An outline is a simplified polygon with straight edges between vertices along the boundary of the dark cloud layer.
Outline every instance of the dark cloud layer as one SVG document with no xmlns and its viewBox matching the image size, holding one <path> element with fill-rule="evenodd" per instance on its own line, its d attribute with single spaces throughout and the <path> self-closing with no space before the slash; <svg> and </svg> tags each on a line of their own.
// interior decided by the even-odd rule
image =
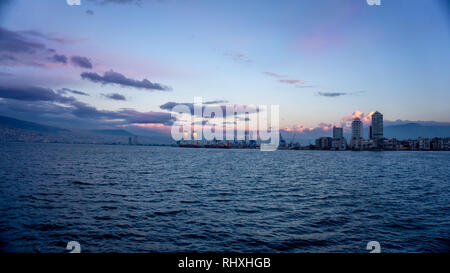
<svg viewBox="0 0 450 273">
<path fill-rule="evenodd" d="M 222 100 L 213 100 L 215 101 L 210 101 L 202 102 L 203 107 L 202 108 L 202 112 L 204 111 L 206 106 L 209 105 L 215 105 L 219 106 L 222 110 L 222 114 L 224 118 L 226 116 L 226 112 L 227 106 L 234 107 L 234 110 L 242 114 L 243 113 L 250 113 L 248 114 L 255 113 L 261 111 L 257 106 L 250 105 L 234 104 L 228 104 L 228 101 Z M 187 106 L 189 109 L 191 114 L 194 115 L 194 103 L 182 103 L 172 102 L 168 102 L 160 106 L 160 109 L 170 111 L 176 106 L 180 105 L 181 106 Z"/>
<path fill-rule="evenodd" d="M 100 110 L 95 107 L 79 101 L 73 97 L 67 97 L 62 95 L 68 92 L 74 94 L 76 90 L 67 89 L 62 89 L 57 92 L 53 91 L 52 89 L 32 86 L 25 87 L 11 86 L 0 86 L 0 97 L 4 100 L 0 100 L 0 104 L 4 109 L 5 107 L 10 111 L 18 111 L 23 113 L 27 113 L 31 116 L 35 117 L 51 113 L 55 116 L 58 116 L 66 120 L 75 118 L 89 120 L 90 123 L 95 122 L 102 124 L 108 120 L 117 120 L 116 124 L 149 123 L 158 123 L 169 125 L 173 124 L 173 119 L 170 113 L 164 112 L 140 112 L 133 109 L 121 109 L 116 111 Z M 76 91 L 85 94 L 84 92 Z"/>
<path fill-rule="evenodd" d="M 58 63 L 67 64 L 68 59 L 66 59 L 68 58 L 64 55 L 55 54 L 52 58 L 53 61 Z"/>
<path fill-rule="evenodd" d="M 72 56 L 71 59 L 71 63 L 75 66 L 82 67 L 80 68 L 92 69 L 93 66 L 91 62 L 88 58 L 80 56 Z"/>
<path fill-rule="evenodd" d="M 65 88 L 63 88 L 59 90 L 58 91 L 59 94 L 64 94 L 71 93 L 77 95 L 88 96 L 90 95 L 86 93 L 81 91 Z"/>
<path fill-rule="evenodd" d="M 171 111 L 174 107 L 180 105 L 184 105 L 188 107 L 191 111 L 192 114 L 194 110 L 194 103 L 182 103 L 172 102 L 168 102 L 160 106 L 160 109 L 165 110 Z M 208 101 L 201 103 L 204 105 L 219 104 L 223 104 L 228 103 L 228 101 L 222 100 L 215 100 L 213 101 Z"/>
<path fill-rule="evenodd" d="M 96 83 L 107 84 L 115 84 L 119 85 L 123 87 L 132 87 L 140 89 L 145 89 L 155 91 L 168 91 L 172 90 L 170 87 L 162 85 L 158 83 L 153 83 L 146 79 L 141 80 L 141 81 L 129 78 L 117 72 L 111 70 L 103 74 L 105 75 L 102 76 L 96 73 L 86 72 L 82 73 L 81 76 L 83 79 L 89 80 Z"/>
<path fill-rule="evenodd" d="M 18 32 L 11 31 L 4 28 L 0 27 L 0 52 L 5 53 L 5 52 L 12 53 L 34 53 L 37 51 L 44 50 L 46 49 L 45 45 L 36 41 L 32 41 L 32 40 L 23 35 Z"/>
<path fill-rule="evenodd" d="M 342 92 L 318 92 L 319 97 L 320 96 L 329 97 L 337 97 L 347 95 L 349 94 Z"/>
<path fill-rule="evenodd" d="M 57 93 L 50 89 L 46 88 L 39 87 L 21 86 L 16 86 L 12 87 L 6 86 L 0 86 L 0 98 L 12 99 L 26 101 L 50 101 L 63 103 L 67 103 L 76 100 L 70 97 L 65 97 Z"/>
<path fill-rule="evenodd" d="M 66 65 L 69 63 L 69 59 L 66 55 L 57 53 L 56 50 L 47 45 L 53 42 L 60 43 L 67 43 L 68 39 L 59 38 L 47 35 L 35 30 L 21 31 L 13 31 L 0 27 L 0 64 L 7 66 L 15 66 L 19 65 L 24 66 L 32 66 L 45 67 L 53 64 Z M 78 67 L 89 69 L 94 67 L 88 58 L 81 56 L 73 56 L 71 59 L 71 64 Z"/>
<path fill-rule="evenodd" d="M 101 94 L 105 97 L 112 100 L 125 101 L 126 99 L 126 97 L 120 94 L 116 93 L 112 93 L 110 94 Z"/>
</svg>

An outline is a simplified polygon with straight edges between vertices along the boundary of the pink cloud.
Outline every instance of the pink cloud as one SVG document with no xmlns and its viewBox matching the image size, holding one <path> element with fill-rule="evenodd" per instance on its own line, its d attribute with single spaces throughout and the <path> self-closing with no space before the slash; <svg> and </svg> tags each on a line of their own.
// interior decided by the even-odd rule
<svg viewBox="0 0 450 273">
<path fill-rule="evenodd" d="M 371 117 L 374 113 L 374 111 L 369 112 L 366 116 L 362 111 L 356 110 L 355 110 L 352 115 L 344 116 L 342 119 L 343 122 L 352 122 L 355 118 L 359 118 L 363 123 L 367 124 L 371 122 Z"/>
<path fill-rule="evenodd" d="M 296 79 L 281 79 L 278 81 L 282 83 L 295 84 L 300 84 L 305 83 L 305 81 Z"/>
<path fill-rule="evenodd" d="M 263 72 L 263 74 L 273 77 L 280 78 L 286 77 L 285 75 L 277 74 L 279 73 L 269 72 Z"/>
<path fill-rule="evenodd" d="M 349 129 L 351 125 L 351 123 L 355 118 L 359 118 L 364 124 L 370 124 L 372 120 L 372 116 L 374 113 L 374 111 L 369 112 L 367 115 L 363 112 L 359 110 L 355 110 L 351 115 L 345 116 L 341 119 L 341 122 L 335 124 L 323 122 L 319 123 L 316 127 L 306 127 L 300 124 L 291 126 L 292 127 L 286 127 L 282 129 L 286 132 L 309 133 L 315 132 L 319 133 L 321 132 L 326 133 L 330 132 L 334 126 L 344 128 L 344 130 Z"/>
</svg>

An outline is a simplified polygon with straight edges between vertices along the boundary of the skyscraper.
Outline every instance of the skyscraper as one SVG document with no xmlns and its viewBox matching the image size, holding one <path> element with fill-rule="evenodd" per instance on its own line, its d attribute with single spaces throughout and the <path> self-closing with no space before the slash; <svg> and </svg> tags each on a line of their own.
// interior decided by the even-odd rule
<svg viewBox="0 0 450 273">
<path fill-rule="evenodd" d="M 375 140 L 375 145 L 377 149 L 383 148 L 384 144 L 383 122 L 383 115 L 377 111 L 372 115 L 372 122 L 371 129 L 372 127 L 371 139 Z"/>
<path fill-rule="evenodd" d="M 375 139 L 383 139 L 383 115 L 377 111 L 372 115 L 372 138 Z"/>
<path fill-rule="evenodd" d="M 340 150 L 344 150 L 347 148 L 347 144 L 346 140 L 343 135 L 343 128 L 334 126 L 333 128 L 333 132 L 332 147 L 334 149 Z"/>
<path fill-rule="evenodd" d="M 363 133 L 362 128 L 363 130 L 363 125 L 360 119 L 359 118 L 355 118 L 352 123 L 352 139 L 360 139 L 363 137 Z"/>
<path fill-rule="evenodd" d="M 334 126 L 333 129 L 333 138 L 336 139 L 342 139 L 343 137 L 343 128 L 337 127 Z"/>
<path fill-rule="evenodd" d="M 360 119 L 359 118 L 355 118 L 352 123 L 352 127 L 351 125 L 352 130 L 352 134 L 350 144 L 351 148 L 354 149 L 358 150 L 362 148 L 363 127 L 363 125 Z"/>
</svg>

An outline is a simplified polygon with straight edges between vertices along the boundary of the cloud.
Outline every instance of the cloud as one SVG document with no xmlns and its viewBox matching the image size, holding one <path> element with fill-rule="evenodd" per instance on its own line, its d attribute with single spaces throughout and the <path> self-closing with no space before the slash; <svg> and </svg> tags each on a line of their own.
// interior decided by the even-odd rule
<svg viewBox="0 0 450 273">
<path fill-rule="evenodd" d="M 93 66 L 89 59 L 85 57 L 79 56 L 72 56 L 71 59 L 71 63 L 75 66 L 82 67 L 80 68 L 92 69 Z"/>
<path fill-rule="evenodd" d="M 118 112 L 118 113 L 126 119 L 130 123 L 137 123 L 150 124 L 148 123 L 159 124 L 169 125 L 173 124 L 173 119 L 170 113 L 162 112 L 156 112 L 152 111 L 146 112 L 139 112 L 135 110 L 131 109 L 124 109 Z"/>
<path fill-rule="evenodd" d="M 75 90 L 66 89 L 62 92 L 56 92 L 48 88 L 30 86 L 26 87 L 8 86 L 0 86 L 0 98 L 4 99 L 0 101 L 0 105 L 3 111 L 6 107 L 9 111 L 27 113 L 34 118 L 41 115 L 44 120 L 47 114 L 52 114 L 53 118 L 57 119 L 58 117 L 67 121 L 75 118 L 82 119 L 86 122 L 104 123 L 111 120 L 116 120 L 116 124 L 153 123 L 170 125 L 174 122 L 171 114 L 166 112 L 140 112 L 133 109 L 120 109 L 115 111 L 109 110 L 101 110 L 78 100 L 73 97 L 67 97 L 63 96 L 64 92 L 74 91 Z"/>
<path fill-rule="evenodd" d="M 126 99 L 126 97 L 120 94 L 116 93 L 113 93 L 109 94 L 103 94 L 101 95 L 107 98 L 112 100 L 125 101 Z"/>
<path fill-rule="evenodd" d="M 261 72 L 264 74 L 271 77 L 278 78 L 278 82 L 282 83 L 293 84 L 297 84 L 296 87 L 302 88 L 306 87 L 310 87 L 311 86 L 298 85 L 300 84 L 304 84 L 305 82 L 305 81 L 297 79 L 291 79 L 287 78 L 286 79 L 287 75 L 283 75 L 278 73 L 272 72 Z"/>
<path fill-rule="evenodd" d="M 160 106 L 160 109 L 165 110 L 171 111 L 175 106 L 182 105 L 188 106 L 188 107 L 191 111 L 192 115 L 194 111 L 194 103 L 182 103 L 172 102 L 168 102 Z M 203 105 L 223 104 L 228 103 L 228 101 L 224 100 L 213 100 L 215 101 L 210 101 L 202 102 Z"/>
<path fill-rule="evenodd" d="M 305 82 L 303 80 L 293 79 L 281 79 L 278 81 L 282 83 L 293 84 L 301 84 Z"/>
<path fill-rule="evenodd" d="M 94 11 L 90 10 L 86 10 L 86 14 L 90 15 L 94 15 Z"/>
<path fill-rule="evenodd" d="M 285 77 L 285 75 L 277 74 L 279 73 L 269 72 L 261 72 L 264 74 L 268 76 L 274 77 L 277 78 L 281 78 Z"/>
<path fill-rule="evenodd" d="M 246 54 L 239 52 L 231 51 L 227 51 L 222 54 L 227 57 L 228 57 L 234 61 L 240 63 L 249 63 L 253 62 L 253 60 L 249 58 Z"/>
<path fill-rule="evenodd" d="M 64 55 L 55 54 L 52 58 L 52 62 L 53 61 L 57 63 L 67 64 L 68 58 Z"/>
<path fill-rule="evenodd" d="M 11 99 L 26 101 L 51 101 L 63 103 L 67 103 L 75 100 L 74 98 L 61 96 L 61 95 L 57 93 L 52 90 L 47 88 L 28 86 L 0 86 L 0 98 Z"/>
<path fill-rule="evenodd" d="M 226 115 L 226 110 L 228 106 L 230 107 L 234 107 L 234 110 L 239 113 L 246 113 L 251 114 L 256 113 L 262 110 L 257 107 L 258 106 L 252 105 L 232 104 L 228 104 L 228 101 L 222 100 L 213 100 L 215 101 L 210 101 L 202 102 L 202 114 L 207 105 L 216 105 L 220 107 L 222 111 L 222 115 L 225 119 Z M 160 106 L 160 109 L 170 111 L 176 106 L 180 105 L 187 106 L 190 110 L 191 115 L 194 115 L 194 103 L 182 103 L 172 102 L 168 102 Z"/>
<path fill-rule="evenodd" d="M 225 104 L 229 102 L 226 100 L 212 100 L 214 101 L 208 101 L 202 103 L 204 104 Z"/>
<path fill-rule="evenodd" d="M 110 70 L 110 71 L 104 73 L 104 75 L 102 76 L 96 73 L 85 72 L 81 74 L 81 77 L 96 83 L 107 84 L 115 84 L 119 85 L 123 87 L 132 87 L 140 89 L 145 89 L 155 91 L 172 91 L 171 87 L 165 86 L 158 83 L 153 83 L 146 79 L 141 80 L 141 81 L 125 77 L 124 75 L 114 71 Z"/>
<path fill-rule="evenodd" d="M 329 97 L 337 97 L 341 96 L 348 95 L 348 93 L 338 92 L 318 92 L 319 97 L 320 96 Z"/>
<path fill-rule="evenodd" d="M 5 53 L 5 52 L 12 53 L 26 53 L 30 54 L 39 51 L 45 50 L 46 46 L 44 44 L 34 41 L 30 39 L 18 32 L 11 31 L 4 28 L 0 27 L 0 52 Z"/>
<path fill-rule="evenodd" d="M 63 88 L 59 90 L 58 91 L 59 94 L 64 94 L 71 93 L 77 95 L 88 96 L 90 95 L 86 93 L 81 91 L 65 88 Z"/>
<path fill-rule="evenodd" d="M 69 39 L 52 35 L 50 34 L 45 34 L 39 31 L 35 30 L 28 30 L 24 31 L 19 31 L 18 33 L 25 35 L 29 37 L 34 36 L 32 37 L 38 38 L 49 41 L 53 42 L 62 43 L 62 44 L 67 43 L 71 43 L 77 41 L 75 40 Z"/>
<path fill-rule="evenodd" d="M 363 111 L 356 110 L 351 114 L 353 115 L 344 116 L 342 119 L 342 121 L 347 123 L 352 121 L 356 118 L 359 118 L 363 123 L 367 124 L 371 122 L 371 117 L 375 111 L 370 111 L 366 116 Z"/>
<path fill-rule="evenodd" d="M 49 42 L 65 43 L 70 42 L 68 39 L 60 38 L 47 35 L 35 30 L 23 31 L 13 31 L 0 27 L 0 64 L 7 66 L 32 66 L 45 67 L 59 65 L 64 65 L 68 64 L 68 59 L 65 55 L 57 53 L 55 49 L 48 47 Z M 72 64 L 86 68 L 92 67 L 88 59 L 84 57 L 75 56 L 75 60 L 72 61 Z"/>
</svg>

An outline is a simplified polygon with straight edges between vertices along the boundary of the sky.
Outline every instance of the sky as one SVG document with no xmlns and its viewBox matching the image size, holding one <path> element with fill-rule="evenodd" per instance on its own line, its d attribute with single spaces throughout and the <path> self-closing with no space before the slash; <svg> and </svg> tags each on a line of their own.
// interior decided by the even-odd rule
<svg viewBox="0 0 450 273">
<path fill-rule="evenodd" d="M 0 5 L 0 114 L 53 125 L 84 128 L 141 125 L 147 128 L 169 127 L 173 121 L 167 103 L 192 103 L 195 97 L 202 97 L 204 102 L 218 102 L 245 105 L 280 105 L 280 126 L 292 130 L 329 129 L 333 125 L 342 125 L 357 116 L 368 121 L 371 112 L 378 110 L 388 122 L 396 120 L 450 122 L 450 6 L 446 0 L 381 0 L 381 6 L 369 6 L 365 0 L 301 0 L 285 1 L 251 0 L 204 1 L 190 0 L 82 0 L 80 6 L 68 5 L 65 0 L 5 0 Z"/>
</svg>

